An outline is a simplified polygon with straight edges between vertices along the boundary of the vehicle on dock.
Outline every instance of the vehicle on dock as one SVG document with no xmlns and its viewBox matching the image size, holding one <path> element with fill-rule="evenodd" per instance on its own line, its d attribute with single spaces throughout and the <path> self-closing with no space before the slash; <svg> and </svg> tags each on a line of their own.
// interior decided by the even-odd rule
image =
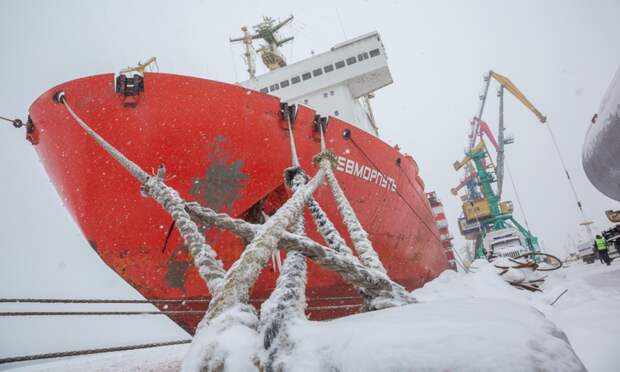
<svg viewBox="0 0 620 372">
<path fill-rule="evenodd" d="M 483 240 L 483 245 L 486 252 L 490 252 L 493 258 L 496 257 L 509 257 L 514 258 L 530 252 L 525 236 L 517 229 L 512 227 L 508 227 L 503 229 L 489 231 L 485 236 Z"/>
<path fill-rule="evenodd" d="M 620 258 L 620 224 L 601 232 L 601 234 L 606 241 L 610 258 L 615 259 Z M 594 246 L 594 241 L 592 238 L 591 240 L 583 241 L 577 244 L 577 255 L 579 259 L 588 264 L 593 263 L 598 260 L 598 254 Z"/>
<path fill-rule="evenodd" d="M 593 263 L 598 259 L 598 255 L 594 248 L 594 240 L 589 240 L 578 243 L 577 248 L 577 258 L 588 264 Z"/>
</svg>

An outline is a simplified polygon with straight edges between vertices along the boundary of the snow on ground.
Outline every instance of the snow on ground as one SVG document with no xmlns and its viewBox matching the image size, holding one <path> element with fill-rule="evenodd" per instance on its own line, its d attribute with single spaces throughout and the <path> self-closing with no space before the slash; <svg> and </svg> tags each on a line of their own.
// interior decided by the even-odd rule
<svg viewBox="0 0 620 372">
<path fill-rule="evenodd" d="M 291 328 L 291 337 L 298 344 L 288 356 L 291 371 L 325 370 L 354 371 L 403 371 L 426 370 L 475 371 L 488 370 L 578 370 L 582 367 L 569 345 L 589 371 L 616 371 L 620 360 L 615 343 L 620 332 L 620 262 L 615 262 L 610 266 L 576 263 L 570 267 L 549 273 L 543 293 L 533 293 L 512 288 L 497 276 L 490 266 L 479 267 L 476 273 L 465 274 L 448 271 L 413 293 L 421 303 L 347 317 L 327 322 L 301 321 Z M 75 358 L 24 366 L 25 371 L 95 371 L 124 370 L 128 371 L 177 370 L 187 350 L 185 345 L 171 347 Z M 550 305 L 565 289 L 569 289 L 555 304 Z"/>
<path fill-rule="evenodd" d="M 551 285 L 556 287 L 563 286 L 570 290 L 553 306 L 542 310 L 548 318 L 561 328 L 567 335 L 578 355 L 590 371 L 618 371 L 620 363 L 620 352 L 618 343 L 620 342 L 620 260 L 614 260 L 610 267 L 597 263 L 588 265 L 580 263 L 566 270 L 559 271 L 551 277 Z"/>
</svg>

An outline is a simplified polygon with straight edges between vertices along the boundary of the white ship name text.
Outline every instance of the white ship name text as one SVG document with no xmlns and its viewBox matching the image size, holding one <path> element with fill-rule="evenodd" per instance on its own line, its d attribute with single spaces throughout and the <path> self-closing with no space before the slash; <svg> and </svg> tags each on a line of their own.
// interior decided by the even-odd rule
<svg viewBox="0 0 620 372">
<path fill-rule="evenodd" d="M 386 176 L 377 170 L 356 162 L 355 160 L 349 159 L 343 156 L 338 156 L 336 170 L 342 172 L 349 174 L 375 184 L 392 192 L 396 192 L 396 184 L 393 178 Z"/>
</svg>

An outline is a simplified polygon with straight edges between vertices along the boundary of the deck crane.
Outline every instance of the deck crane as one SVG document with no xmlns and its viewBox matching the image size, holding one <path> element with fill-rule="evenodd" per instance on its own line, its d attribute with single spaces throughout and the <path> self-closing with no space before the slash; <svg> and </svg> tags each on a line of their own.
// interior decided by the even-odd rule
<svg viewBox="0 0 620 372">
<path fill-rule="evenodd" d="M 538 239 L 512 217 L 513 208 L 511 201 L 501 201 L 502 188 L 504 175 L 504 146 L 513 142 L 513 138 L 504 135 L 503 101 L 505 88 L 535 115 L 541 123 L 546 123 L 546 118 L 508 78 L 491 70 L 484 80 L 485 82 L 478 113 L 471 122 L 471 131 L 469 137 L 469 144 L 464 158 L 454 164 L 455 170 L 465 169 L 465 179 L 451 191 L 456 195 L 461 188 L 467 186 L 467 193 L 461 197 L 463 201 L 463 217 L 458 220 L 461 232 L 467 239 L 476 241 L 475 253 L 477 258 L 487 255 L 498 255 L 515 256 L 521 254 L 526 250 L 530 252 L 538 251 Z M 483 113 L 491 77 L 501 85 L 498 90 L 499 106 L 499 115 L 498 136 L 496 140 L 487 124 L 481 118 Z M 487 137 L 495 149 L 496 157 L 495 162 L 487 150 L 483 135 Z M 495 189 L 491 186 L 496 183 Z"/>
</svg>

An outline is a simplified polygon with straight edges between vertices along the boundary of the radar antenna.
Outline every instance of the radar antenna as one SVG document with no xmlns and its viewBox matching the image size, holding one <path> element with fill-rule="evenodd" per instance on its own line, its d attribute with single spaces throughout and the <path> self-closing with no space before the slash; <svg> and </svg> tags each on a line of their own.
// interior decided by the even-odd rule
<svg viewBox="0 0 620 372">
<path fill-rule="evenodd" d="M 245 26 L 240 29 L 245 33 L 243 37 L 229 39 L 231 43 L 240 41 L 244 43 L 245 47 L 244 59 L 248 67 L 248 71 L 250 78 L 254 78 L 256 72 L 254 60 L 252 53 L 252 41 L 258 39 L 264 40 L 266 44 L 261 45 L 257 52 L 260 53 L 262 61 L 269 70 L 274 70 L 278 68 L 286 66 L 286 62 L 283 56 L 280 52 L 278 48 L 288 42 L 294 39 L 294 37 L 290 37 L 282 39 L 278 39 L 277 31 L 290 22 L 295 17 L 291 15 L 284 20 L 278 23 L 272 17 L 263 17 L 263 22 L 253 26 L 255 33 L 250 33 Z"/>
</svg>

